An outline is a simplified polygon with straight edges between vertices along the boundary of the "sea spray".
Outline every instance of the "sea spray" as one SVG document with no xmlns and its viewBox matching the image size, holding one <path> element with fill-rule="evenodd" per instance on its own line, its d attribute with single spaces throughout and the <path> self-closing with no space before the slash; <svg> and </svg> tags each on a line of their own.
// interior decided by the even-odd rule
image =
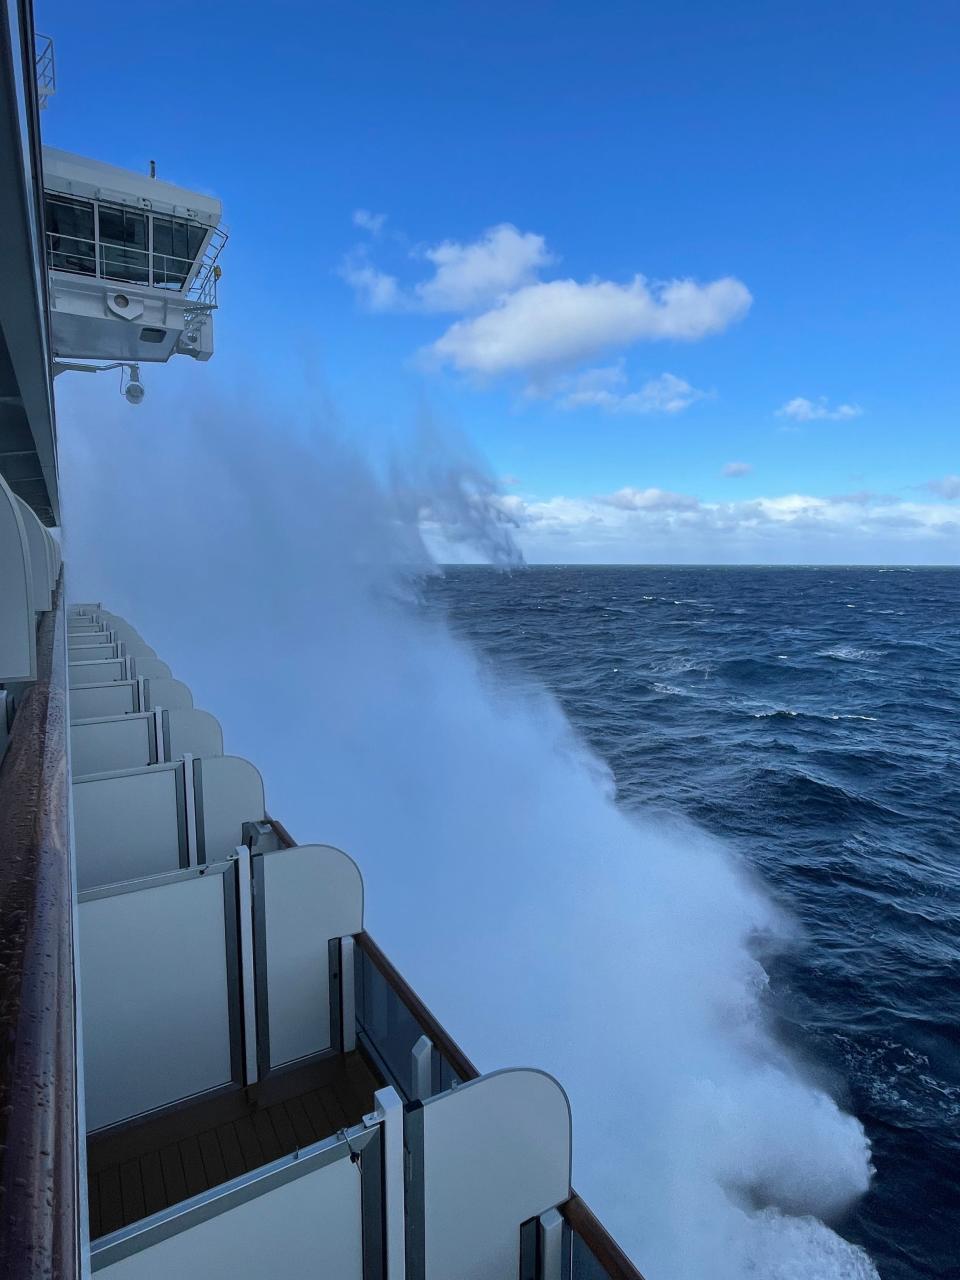
<svg viewBox="0 0 960 1280">
<path fill-rule="evenodd" d="M 483 545 L 509 549 L 502 523 L 486 525 L 475 459 L 461 484 L 454 458 L 442 462 L 442 493 L 426 492 L 439 464 L 403 469 L 417 484 L 384 484 L 358 455 L 322 426 L 286 428 L 237 405 L 190 407 L 161 392 L 136 417 L 115 414 L 81 382 L 63 398 L 61 423 L 70 597 L 100 599 L 133 622 L 224 725 L 227 750 L 251 758 L 264 773 L 269 805 L 301 839 L 335 842 L 357 858 L 365 875 L 369 928 L 483 1069 L 528 1063 L 554 1071 L 574 1101 L 575 1181 L 653 1280 L 875 1277 L 869 1259 L 822 1224 L 867 1188 L 870 1153 L 861 1127 L 805 1076 L 768 1032 L 761 1007 L 765 975 L 754 954 L 757 938 L 774 947 L 785 922 L 722 845 L 690 825 L 629 818 L 616 805 L 608 772 L 583 746 L 550 696 L 491 671 L 437 620 L 412 605 L 418 576 L 430 566 L 417 523 L 424 514 Z"/>
</svg>

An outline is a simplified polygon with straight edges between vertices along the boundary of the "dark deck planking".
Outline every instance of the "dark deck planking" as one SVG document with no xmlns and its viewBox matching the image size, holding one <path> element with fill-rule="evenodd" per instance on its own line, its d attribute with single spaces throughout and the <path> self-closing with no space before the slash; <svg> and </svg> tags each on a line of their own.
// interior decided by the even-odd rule
<svg viewBox="0 0 960 1280">
<path fill-rule="evenodd" d="M 184 1106 L 167 1114 L 88 1141 L 88 1180 L 91 1238 L 97 1238 L 251 1170 L 355 1124 L 374 1107 L 373 1093 L 382 1083 L 360 1052 L 331 1058 L 267 1079 L 255 1090 L 238 1090 Z"/>
</svg>

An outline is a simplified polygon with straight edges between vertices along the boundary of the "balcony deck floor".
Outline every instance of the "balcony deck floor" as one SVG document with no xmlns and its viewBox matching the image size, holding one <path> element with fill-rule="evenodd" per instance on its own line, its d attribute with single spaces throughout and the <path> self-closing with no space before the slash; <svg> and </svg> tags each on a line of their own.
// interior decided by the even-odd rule
<svg viewBox="0 0 960 1280">
<path fill-rule="evenodd" d="M 353 1125 L 374 1108 L 374 1092 L 382 1083 L 360 1051 L 322 1060 L 266 1080 L 254 1092 L 241 1089 L 197 1102 L 118 1132 L 87 1140 L 90 1238 L 100 1237 Z"/>
</svg>

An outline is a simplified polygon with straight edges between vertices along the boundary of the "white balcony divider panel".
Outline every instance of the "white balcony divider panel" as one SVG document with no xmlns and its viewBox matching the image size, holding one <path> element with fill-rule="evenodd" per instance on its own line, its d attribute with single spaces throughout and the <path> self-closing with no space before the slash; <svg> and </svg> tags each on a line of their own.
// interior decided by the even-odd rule
<svg viewBox="0 0 960 1280">
<path fill-rule="evenodd" d="M 139 632 L 123 619 L 113 614 L 102 612 L 100 616 L 107 627 L 114 632 L 118 640 L 123 641 L 127 653 L 136 657 L 157 657 L 155 650 L 144 641 Z"/>
<path fill-rule="evenodd" d="M 194 761 L 195 788 L 198 795 L 198 837 L 200 859 L 212 861 L 229 855 L 242 841 L 243 822 L 263 820 L 265 816 L 263 783 L 260 774 L 250 762 L 238 757 L 222 756 Z"/>
<path fill-rule="evenodd" d="M 0 476 L 0 681 L 11 682 L 36 679 L 36 631 L 33 592 L 33 578 L 28 537 L 20 511 L 20 503 Z"/>
<path fill-rule="evenodd" d="M 48 611 L 52 606 L 52 598 L 55 581 L 51 576 L 51 559 L 48 544 L 48 535 L 40 520 L 25 501 L 16 498 L 27 537 L 31 563 L 33 606 L 36 611 Z"/>
<path fill-rule="evenodd" d="M 138 631 L 123 620 L 113 615 L 103 614 L 105 623 L 127 647 L 127 652 L 135 656 L 150 657 L 157 657 L 156 651 L 142 639 Z"/>
<path fill-rule="evenodd" d="M 126 639 L 128 636 L 133 639 L 143 639 L 138 630 L 124 618 L 109 611 L 100 609 L 98 617 L 112 629 L 117 631 L 121 639 Z"/>
<path fill-rule="evenodd" d="M 240 1203 L 233 1202 L 219 1213 L 215 1202 L 210 1216 L 101 1268 L 93 1261 L 95 1274 L 112 1280 L 363 1280 L 361 1213 L 361 1181 L 357 1165 L 351 1163 L 348 1145 L 341 1141 L 335 1159 Z"/>
<path fill-rule="evenodd" d="M 72 688 L 92 684 L 98 684 L 128 679 L 127 665 L 123 659 L 104 659 L 92 661 L 71 660 L 69 664 L 69 683 Z"/>
<path fill-rule="evenodd" d="M 132 634 L 138 636 L 140 635 L 139 631 L 123 617 L 99 606 L 94 606 L 96 612 L 99 620 L 109 625 L 113 628 L 121 626 L 128 630 Z"/>
<path fill-rule="evenodd" d="M 330 1049 L 334 1043 L 334 1020 L 340 1013 L 330 1007 L 329 940 L 356 935 L 363 927 L 363 881 L 357 865 L 343 852 L 330 846 L 307 845 L 257 855 L 253 861 L 257 891 L 254 897 L 257 972 L 266 975 L 265 988 L 270 1068 Z"/>
<path fill-rule="evenodd" d="M 107 894 L 81 894 L 79 907 L 86 1111 L 88 1130 L 99 1129 L 229 1083 L 237 1077 L 236 1029 L 239 1023 L 239 985 L 236 972 L 236 923 L 232 884 L 227 912 L 224 876 L 235 877 L 235 863 L 207 867 L 205 874 L 191 870 Z M 232 948 L 226 930 L 234 933 Z"/>
<path fill-rule="evenodd" d="M 113 632 L 116 638 L 124 643 L 126 653 L 135 657 L 156 658 L 156 651 L 144 641 L 138 631 L 122 618 L 108 612 L 97 609 L 97 621 L 91 624 L 89 619 L 73 615 L 69 624 L 71 634 L 80 634 L 89 623 L 90 630 L 103 628 Z"/>
<path fill-rule="evenodd" d="M 164 733 L 169 760 L 177 760 L 188 754 L 198 757 L 213 756 L 223 756 L 223 740 L 221 726 L 214 716 L 204 710 L 192 709 L 171 709 L 164 713 Z"/>
<path fill-rule="evenodd" d="M 47 537 L 51 578 L 55 586 L 58 580 L 62 561 L 61 550 L 59 540 L 50 530 L 45 528 L 45 532 Z"/>
<path fill-rule="evenodd" d="M 222 732 L 218 722 L 207 712 L 191 709 L 163 713 L 163 742 L 155 742 L 155 717 L 153 712 L 133 713 L 115 716 L 73 720 L 71 731 L 73 776 L 145 767 L 166 760 L 174 763 L 187 754 L 198 756 L 222 755 Z"/>
<path fill-rule="evenodd" d="M 413 1187 L 408 1195 L 408 1215 L 420 1195 L 423 1214 L 422 1258 L 415 1258 L 407 1280 L 515 1280 L 519 1269 L 520 1228 L 523 1222 L 560 1204 L 570 1196 L 571 1127 L 569 1103 L 560 1085 L 545 1072 L 519 1069 L 491 1073 L 425 1101 L 421 1111 L 407 1116 L 408 1133 L 413 1143 Z"/>
<path fill-rule="evenodd" d="M 142 770 L 127 770 L 80 779 L 72 783 L 78 882 L 81 890 L 173 871 L 186 864 L 184 796 L 182 766 L 165 763 Z"/>
<path fill-rule="evenodd" d="M 75 722 L 71 726 L 71 745 L 72 771 L 75 778 L 85 775 L 145 767 L 157 762 L 155 742 L 155 716 L 151 713 L 141 713 Z"/>
<path fill-rule="evenodd" d="M 138 658 L 156 658 L 157 656 L 154 649 L 141 640 L 121 633 L 117 633 L 117 637 L 124 645 L 126 654 Z"/>
<path fill-rule="evenodd" d="M 171 670 L 167 664 L 154 656 L 137 656 L 132 659 L 133 673 L 137 678 L 166 679 L 171 679 Z"/>
<path fill-rule="evenodd" d="M 71 687 L 69 694 L 70 719 L 74 720 L 121 715 L 139 711 L 138 687 L 136 681 L 123 681 L 97 685 Z"/>
<path fill-rule="evenodd" d="M 193 707 L 192 693 L 186 685 L 175 679 L 150 677 L 143 680 L 144 696 L 144 710 L 160 708 L 169 709 L 189 709 Z"/>
<path fill-rule="evenodd" d="M 117 647 L 115 643 L 110 641 L 97 644 L 81 644 L 71 642 L 69 646 L 69 659 L 70 663 L 109 659 L 114 659 L 118 657 Z"/>
</svg>

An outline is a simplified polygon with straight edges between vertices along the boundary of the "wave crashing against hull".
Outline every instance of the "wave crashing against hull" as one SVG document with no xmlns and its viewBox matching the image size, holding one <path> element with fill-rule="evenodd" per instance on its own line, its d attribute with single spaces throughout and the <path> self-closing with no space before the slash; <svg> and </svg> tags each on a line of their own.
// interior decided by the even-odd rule
<svg viewBox="0 0 960 1280">
<path fill-rule="evenodd" d="M 763 1275 L 873 1276 L 869 1260 L 815 1219 L 837 1213 L 868 1186 L 869 1154 L 861 1126 L 807 1079 L 770 1036 L 760 1007 L 766 977 L 750 950 L 755 936 L 780 937 L 784 922 L 720 844 L 690 827 L 631 819 L 615 805 L 608 771 L 583 747 L 551 697 L 504 684 L 443 626 L 404 602 L 427 557 L 391 493 L 332 438 L 287 443 L 208 409 L 201 424 L 156 402 L 157 430 L 134 435 L 98 411 L 80 414 L 82 388 L 63 414 L 64 464 L 76 592 L 106 596 L 161 643 L 205 704 L 217 706 L 232 749 L 260 760 L 270 793 L 294 830 L 355 849 L 382 898 L 369 904 L 373 927 L 432 1006 L 486 1069 L 523 1057 L 556 1073 L 570 1092 L 576 1117 L 576 1179 L 654 1280 Z M 143 438 L 157 440 L 150 481 L 171 505 L 162 541 L 141 491 L 111 482 L 112 468 L 142 470 Z"/>
</svg>

